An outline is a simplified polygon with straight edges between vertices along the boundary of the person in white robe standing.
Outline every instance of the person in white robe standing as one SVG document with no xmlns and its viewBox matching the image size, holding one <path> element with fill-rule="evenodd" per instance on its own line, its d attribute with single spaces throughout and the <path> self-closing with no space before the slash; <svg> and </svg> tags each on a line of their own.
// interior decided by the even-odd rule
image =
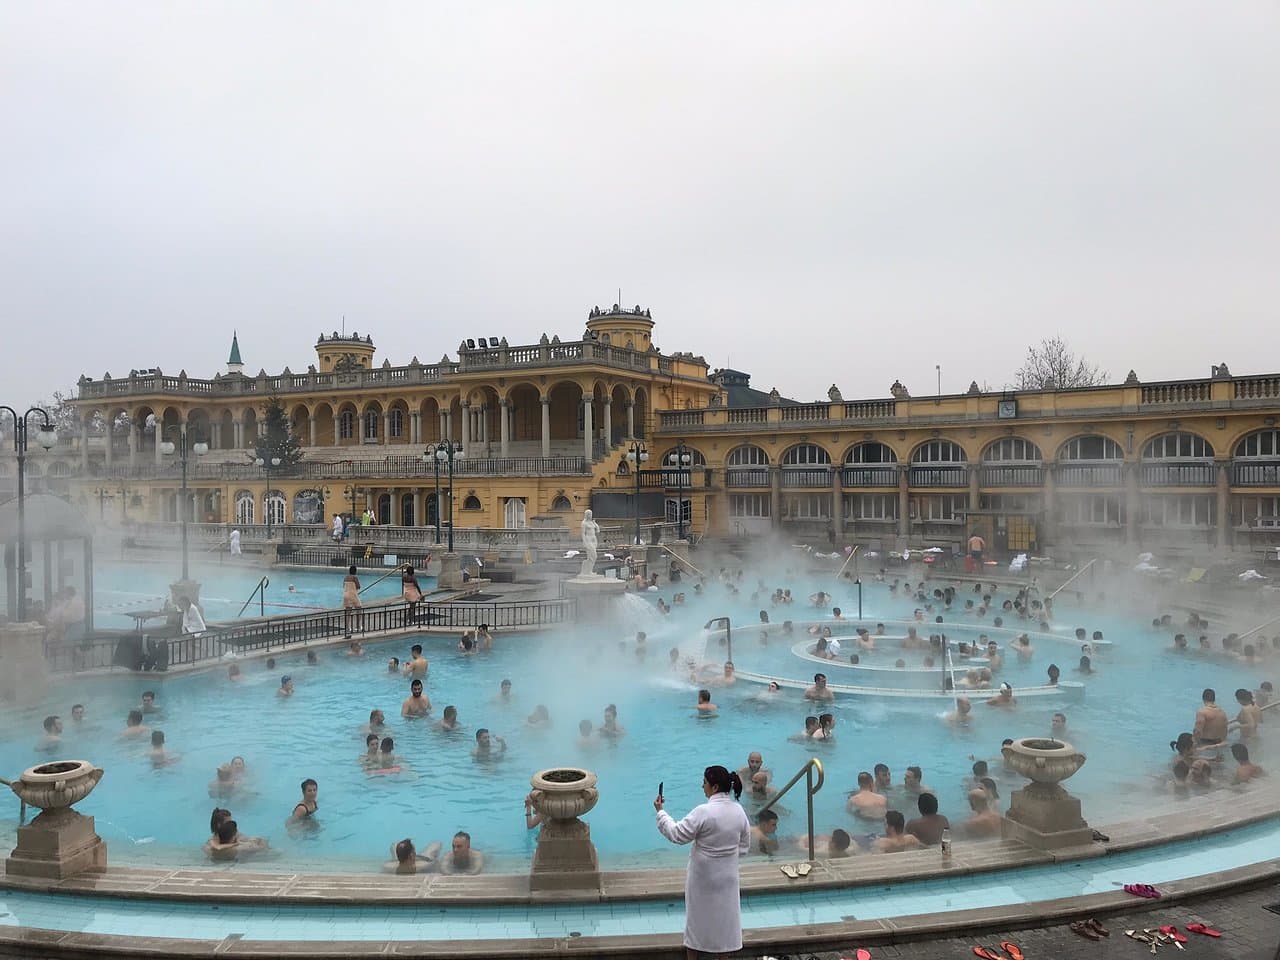
<svg viewBox="0 0 1280 960">
<path fill-rule="evenodd" d="M 709 801 L 696 807 L 679 823 L 663 810 L 664 798 L 659 795 L 654 802 L 659 833 L 675 844 L 693 843 L 686 879 L 686 920 L 684 943 L 688 960 L 697 960 L 699 953 L 719 957 L 742 949 L 742 935 L 739 878 L 739 858 L 749 851 L 751 832 L 749 819 L 737 800 L 744 788 L 739 776 L 722 766 L 712 766 L 705 769 L 702 790 Z"/>
</svg>

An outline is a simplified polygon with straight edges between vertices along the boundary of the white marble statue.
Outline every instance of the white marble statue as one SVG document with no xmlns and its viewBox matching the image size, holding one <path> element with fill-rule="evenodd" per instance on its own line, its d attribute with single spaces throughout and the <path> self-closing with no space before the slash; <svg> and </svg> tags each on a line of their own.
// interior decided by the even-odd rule
<svg viewBox="0 0 1280 960">
<path fill-rule="evenodd" d="M 595 575 L 594 569 L 597 557 L 599 525 L 594 521 L 592 510 L 586 509 L 581 524 L 581 535 L 584 557 L 579 576 L 586 577 Z"/>
</svg>

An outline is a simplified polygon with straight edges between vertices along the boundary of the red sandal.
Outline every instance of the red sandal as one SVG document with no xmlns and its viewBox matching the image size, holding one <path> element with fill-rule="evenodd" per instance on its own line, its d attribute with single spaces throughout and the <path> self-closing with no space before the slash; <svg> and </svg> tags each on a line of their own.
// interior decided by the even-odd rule
<svg viewBox="0 0 1280 960">
<path fill-rule="evenodd" d="M 979 945 L 980 946 L 974 946 L 972 952 L 977 956 L 983 960 L 1006 960 L 1001 955 L 992 950 L 987 947 Z"/>
<path fill-rule="evenodd" d="M 1196 922 L 1183 925 L 1188 931 L 1193 932 L 1214 938 L 1218 938 L 1222 936 L 1221 932 L 1209 927 L 1202 923 Z"/>
<path fill-rule="evenodd" d="M 1176 941 L 1180 943 L 1185 943 L 1189 940 L 1185 935 L 1178 931 L 1177 927 L 1173 925 L 1159 927 L 1161 933 L 1171 937 Z"/>
<path fill-rule="evenodd" d="M 1012 960 L 1025 960 L 1024 954 L 1017 945 L 1009 941 L 1002 941 L 1000 944 L 1001 949 L 1007 953 Z"/>
</svg>

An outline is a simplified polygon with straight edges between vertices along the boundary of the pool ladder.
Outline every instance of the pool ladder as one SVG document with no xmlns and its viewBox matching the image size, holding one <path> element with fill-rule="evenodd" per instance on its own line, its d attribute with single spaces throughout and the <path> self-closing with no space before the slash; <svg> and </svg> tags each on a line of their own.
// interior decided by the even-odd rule
<svg viewBox="0 0 1280 960">
<path fill-rule="evenodd" d="M 245 609 L 251 604 L 255 596 L 258 596 L 260 607 L 260 616 L 265 616 L 265 589 L 269 586 L 270 582 L 269 577 L 264 575 L 259 581 L 242 606 L 236 616 L 238 618 L 243 614 Z"/>
<path fill-rule="evenodd" d="M 809 861 L 815 860 L 815 838 L 813 797 L 822 787 L 825 781 L 824 767 L 818 757 L 811 757 L 797 773 L 762 807 L 761 811 L 769 809 L 803 778 L 805 782 L 807 810 L 808 856 Z"/>
</svg>

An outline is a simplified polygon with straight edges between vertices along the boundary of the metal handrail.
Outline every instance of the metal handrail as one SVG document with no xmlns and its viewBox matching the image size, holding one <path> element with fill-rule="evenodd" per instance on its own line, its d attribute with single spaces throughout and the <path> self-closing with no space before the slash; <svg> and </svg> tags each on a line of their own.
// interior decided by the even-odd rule
<svg viewBox="0 0 1280 960">
<path fill-rule="evenodd" d="M 761 812 L 769 809 L 804 776 L 806 783 L 807 820 L 808 838 L 808 860 L 815 860 L 815 839 L 813 795 L 822 788 L 825 781 L 825 775 L 822 763 L 817 757 L 811 757 L 797 773 L 790 779 L 786 785 L 761 807 Z M 817 772 L 817 783 L 814 782 L 814 772 L 815 768 Z"/>
<path fill-rule="evenodd" d="M 409 561 L 405 561 L 392 568 L 389 572 L 380 577 L 372 583 L 367 586 L 362 588 L 359 593 L 363 593 L 390 577 L 401 572 L 407 567 L 411 565 Z"/>
<path fill-rule="evenodd" d="M 1075 574 L 1066 581 L 1050 594 L 1047 599 L 1052 600 L 1063 590 L 1097 562 L 1096 556 L 1086 564 Z"/>
<path fill-rule="evenodd" d="M 673 557 L 681 562 L 691 570 L 698 576 L 703 576 L 702 572 L 688 560 L 673 551 L 664 544 L 658 544 L 661 548 Z"/>
<path fill-rule="evenodd" d="M 258 595 L 260 603 L 260 615 L 265 616 L 265 589 L 270 583 L 268 576 L 263 575 L 240 609 L 236 616 L 237 620 L 253 600 L 255 594 Z"/>
</svg>

